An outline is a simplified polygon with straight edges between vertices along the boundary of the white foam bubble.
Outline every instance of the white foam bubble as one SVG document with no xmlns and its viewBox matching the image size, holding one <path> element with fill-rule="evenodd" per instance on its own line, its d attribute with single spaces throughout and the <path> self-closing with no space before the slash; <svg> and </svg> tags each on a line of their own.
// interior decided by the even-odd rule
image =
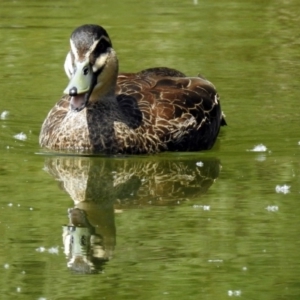
<svg viewBox="0 0 300 300">
<path fill-rule="evenodd" d="M 258 152 L 265 152 L 267 151 L 267 147 L 265 145 L 261 144 L 254 146 L 254 148 L 250 150 L 247 151 Z"/>
<path fill-rule="evenodd" d="M 58 246 L 56 247 L 51 247 L 48 249 L 48 253 L 53 254 L 58 254 L 59 252 L 59 247 Z"/>
<path fill-rule="evenodd" d="M 13 136 L 15 137 L 13 138 L 24 141 L 27 139 L 27 135 L 25 133 L 21 132 L 22 133 L 19 133 Z"/>
<path fill-rule="evenodd" d="M 241 290 L 229 290 L 228 292 L 228 296 L 241 296 Z"/>
<path fill-rule="evenodd" d="M 36 249 L 37 252 L 41 252 L 41 253 L 46 251 L 46 248 L 42 246 L 37 248 Z"/>
<path fill-rule="evenodd" d="M 276 185 L 275 189 L 276 193 L 281 193 L 286 194 L 290 192 L 290 186 L 286 185 L 281 185 L 283 186 L 277 185 Z"/>
<path fill-rule="evenodd" d="M 8 115 L 9 115 L 9 111 L 5 111 L 7 110 L 3 111 L 0 115 L 0 119 L 3 120 L 7 119 Z"/>
<path fill-rule="evenodd" d="M 194 204 L 193 207 L 194 208 L 196 209 L 201 208 L 206 211 L 209 211 L 210 209 L 210 205 L 200 205 Z"/>
<path fill-rule="evenodd" d="M 279 209 L 279 207 L 275 205 L 270 205 L 265 208 L 265 209 L 271 212 L 277 212 Z"/>
</svg>

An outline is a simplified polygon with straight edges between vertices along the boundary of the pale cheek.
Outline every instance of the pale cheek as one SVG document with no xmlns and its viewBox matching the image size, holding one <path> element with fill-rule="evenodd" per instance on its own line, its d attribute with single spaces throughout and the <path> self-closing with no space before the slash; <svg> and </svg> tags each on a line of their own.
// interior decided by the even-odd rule
<svg viewBox="0 0 300 300">
<path fill-rule="evenodd" d="M 65 72 L 69 79 L 71 79 L 72 75 L 74 70 L 73 71 L 72 58 L 70 52 L 69 52 L 67 56 L 64 64 L 64 68 Z"/>
<path fill-rule="evenodd" d="M 101 68 L 105 63 L 107 59 L 108 55 L 109 54 L 103 54 L 99 57 L 98 57 L 94 65 L 93 66 L 93 72 L 95 72 Z"/>
</svg>

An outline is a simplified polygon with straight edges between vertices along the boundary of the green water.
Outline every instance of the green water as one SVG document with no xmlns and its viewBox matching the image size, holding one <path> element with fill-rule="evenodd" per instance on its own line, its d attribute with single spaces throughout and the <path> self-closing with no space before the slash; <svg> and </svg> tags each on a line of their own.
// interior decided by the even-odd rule
<svg viewBox="0 0 300 300">
<path fill-rule="evenodd" d="M 1 1 L 0 6 L 0 116 L 0 264 L 1 272 L 0 281 L 1 299 L 231 299 L 300 299 L 299 204 L 300 183 L 299 108 L 298 100 L 300 68 L 299 42 L 300 4 L 297 0 L 281 1 L 220 1 L 133 1 L 104 1 Z M 176 68 L 190 75 L 202 74 L 215 84 L 220 95 L 228 126 L 222 129 L 217 143 L 211 151 L 194 153 L 167 153 L 149 156 L 109 158 L 105 157 L 71 157 L 45 154 L 37 145 L 40 126 L 48 111 L 60 97 L 68 81 L 62 67 L 69 45 L 69 35 L 74 28 L 85 23 L 99 23 L 107 29 L 119 58 L 121 71 L 137 71 L 144 68 L 163 65 Z M 101 239 L 102 257 L 95 265 L 97 275 L 79 274 L 67 268 L 70 258 L 65 256 L 62 235 L 62 226 L 68 223 L 68 209 L 76 206 L 86 211 L 90 226 Z M 248 151 L 260 143 L 268 148 L 265 152 Z M 14 138 L 19 132 L 26 135 L 25 141 Z"/>
</svg>

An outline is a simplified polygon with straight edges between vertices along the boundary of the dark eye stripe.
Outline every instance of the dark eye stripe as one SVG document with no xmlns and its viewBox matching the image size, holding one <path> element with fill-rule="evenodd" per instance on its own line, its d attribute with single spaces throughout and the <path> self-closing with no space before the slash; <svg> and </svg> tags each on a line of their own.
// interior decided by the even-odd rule
<svg viewBox="0 0 300 300">
<path fill-rule="evenodd" d="M 101 38 L 95 48 L 91 55 L 90 60 L 91 63 L 94 64 L 99 56 L 103 53 L 107 52 L 107 48 L 111 47 L 111 43 L 109 43 L 106 39 L 102 38 Z"/>
<path fill-rule="evenodd" d="M 106 52 L 106 49 L 112 46 L 111 45 L 109 42 L 102 38 L 98 43 L 94 51 L 93 51 L 95 54 L 97 56 L 102 53 Z"/>
</svg>

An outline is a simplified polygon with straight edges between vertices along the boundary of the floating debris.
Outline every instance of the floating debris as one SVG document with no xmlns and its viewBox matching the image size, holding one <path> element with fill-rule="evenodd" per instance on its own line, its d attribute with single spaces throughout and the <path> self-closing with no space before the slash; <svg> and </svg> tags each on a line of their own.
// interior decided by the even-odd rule
<svg viewBox="0 0 300 300">
<path fill-rule="evenodd" d="M 193 204 L 193 208 L 198 209 L 198 208 L 202 208 L 204 210 L 209 211 L 210 210 L 210 206 L 208 205 L 199 205 L 195 204 L 194 206 Z"/>
<path fill-rule="evenodd" d="M 241 296 L 241 291 L 239 290 L 229 290 L 228 292 L 228 296 Z"/>
<path fill-rule="evenodd" d="M 52 247 L 48 249 L 48 253 L 53 254 L 58 254 L 59 253 L 59 249 L 58 246 L 56 247 Z"/>
<path fill-rule="evenodd" d="M 223 260 L 221 259 L 209 259 L 208 262 L 211 263 L 223 263 Z"/>
<path fill-rule="evenodd" d="M 0 116 L 0 119 L 3 120 L 7 119 L 8 115 L 9 115 L 9 111 L 6 111 L 6 110 L 2 112 Z"/>
<path fill-rule="evenodd" d="M 13 136 L 15 137 L 13 138 L 24 141 L 27 139 L 27 135 L 25 133 L 21 132 L 22 133 L 19 133 Z"/>
<path fill-rule="evenodd" d="M 53 254 L 57 254 L 59 253 L 59 249 L 58 245 L 57 247 L 52 247 L 48 248 L 48 249 L 42 246 L 37 248 L 36 247 L 36 251 L 42 253 L 47 251 L 48 253 Z"/>
<path fill-rule="evenodd" d="M 265 145 L 261 144 L 254 146 L 254 148 L 250 150 L 247 151 L 258 152 L 265 152 L 267 151 L 267 147 Z"/>
<path fill-rule="evenodd" d="M 276 185 L 275 189 L 276 193 L 281 193 L 286 194 L 290 192 L 290 186 L 286 185 L 280 186 L 281 185 Z"/>
<path fill-rule="evenodd" d="M 46 248 L 41 246 L 42 247 L 36 248 L 37 253 L 38 252 L 42 252 L 41 253 L 46 251 Z"/>
<path fill-rule="evenodd" d="M 197 164 L 196 165 L 199 167 L 203 167 L 204 163 L 200 161 L 195 163 Z"/>
<path fill-rule="evenodd" d="M 276 212 L 280 209 L 279 208 L 278 206 L 270 206 L 270 205 L 265 208 L 265 209 L 271 212 Z"/>
</svg>

